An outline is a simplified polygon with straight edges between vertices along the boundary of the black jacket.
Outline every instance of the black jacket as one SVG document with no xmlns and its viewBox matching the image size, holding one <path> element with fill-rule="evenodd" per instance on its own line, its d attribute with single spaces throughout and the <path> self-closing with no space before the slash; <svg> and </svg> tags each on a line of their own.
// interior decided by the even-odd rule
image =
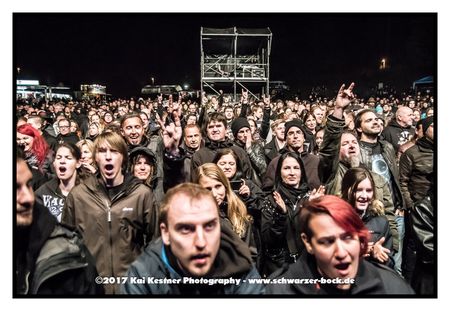
<svg viewBox="0 0 450 311">
<path fill-rule="evenodd" d="M 15 239 L 15 261 L 16 283 L 15 296 L 30 295 L 40 295 L 63 296 L 84 295 L 103 294 L 103 287 L 96 284 L 94 280 L 98 276 L 93 258 L 83 243 L 79 234 L 57 223 L 55 219 L 45 207 L 35 203 L 33 214 L 33 222 L 28 231 L 16 230 Z"/>
<path fill-rule="evenodd" d="M 382 137 L 393 145 L 395 152 L 397 153 L 400 146 L 409 141 L 414 137 L 415 133 L 415 129 L 411 126 L 404 128 L 400 126 L 396 120 L 393 120 L 390 125 L 385 128 L 382 133 Z"/>
<path fill-rule="evenodd" d="M 340 290 L 331 284 L 322 284 L 321 280 L 326 281 L 318 272 L 314 257 L 305 252 L 298 261 L 290 265 L 286 265 L 268 278 L 281 280 L 279 279 L 294 280 L 299 284 L 271 284 L 266 287 L 266 293 L 269 295 L 293 295 L 297 296 L 312 295 L 330 295 L 334 296 L 341 295 L 354 295 L 358 296 L 375 295 L 413 295 L 414 291 L 405 281 L 392 270 L 382 265 L 373 264 L 365 260 L 360 259 L 357 275 L 351 288 L 347 291 Z M 305 282 L 312 280 L 311 284 L 300 284 L 300 282 Z"/>
<path fill-rule="evenodd" d="M 375 215 L 370 213 L 366 213 L 362 219 L 371 236 L 370 241 L 374 243 L 378 241 L 383 237 L 386 239 L 382 246 L 390 250 L 389 256 L 389 260 L 385 264 L 390 267 L 394 269 L 394 259 L 393 257 L 394 253 L 393 238 L 390 227 L 388 219 L 383 215 Z M 378 261 L 371 257 L 365 257 L 370 261 L 379 263 Z"/>
<path fill-rule="evenodd" d="M 64 142 L 65 143 L 70 143 L 75 144 L 80 140 L 78 136 L 74 133 L 70 133 L 67 135 L 63 135 L 59 134 L 56 138 L 57 142 L 60 143 Z"/>
<path fill-rule="evenodd" d="M 252 179 L 252 166 L 249 158 L 245 150 L 234 144 L 228 139 L 222 142 L 215 142 L 208 139 L 210 138 L 205 138 L 205 147 L 202 147 L 201 149 L 194 153 L 191 162 L 191 180 L 195 180 L 195 174 L 197 167 L 198 167 L 205 163 L 211 163 L 217 153 L 220 149 L 229 148 L 233 150 L 241 160 L 242 170 L 245 179 Z"/>
<path fill-rule="evenodd" d="M 433 142 L 424 137 L 417 141 L 415 145 L 411 147 L 401 156 L 399 165 L 400 175 L 400 186 L 405 202 L 406 208 L 411 208 L 414 202 L 418 201 L 425 197 L 431 187 L 431 181 L 434 176 L 434 168 L 433 161 L 434 157 Z"/>
</svg>

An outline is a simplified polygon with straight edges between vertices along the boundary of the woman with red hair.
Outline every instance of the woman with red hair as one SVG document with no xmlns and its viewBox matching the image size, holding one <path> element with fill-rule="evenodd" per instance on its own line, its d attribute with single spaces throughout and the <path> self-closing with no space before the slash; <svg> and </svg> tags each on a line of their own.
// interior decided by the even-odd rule
<svg viewBox="0 0 450 311">
<path fill-rule="evenodd" d="M 16 142 L 19 147 L 23 148 L 25 155 L 27 163 L 32 167 L 30 168 L 38 169 L 41 173 L 48 174 L 52 172 L 51 168 L 52 158 L 52 152 L 49 147 L 45 140 L 38 131 L 29 124 L 23 124 L 17 128 L 17 133 Z"/>
<path fill-rule="evenodd" d="M 336 196 L 326 195 L 307 202 L 302 208 L 299 221 L 301 237 L 306 249 L 300 257 L 298 261 L 275 272 L 270 278 L 276 280 L 266 288 L 266 294 L 313 295 L 373 295 L 384 294 L 389 295 L 414 294 L 413 289 L 400 277 L 392 270 L 382 265 L 374 264 L 362 258 L 368 248 L 369 233 L 361 219 L 349 203 Z M 291 282 L 279 282 L 286 279 Z"/>
</svg>

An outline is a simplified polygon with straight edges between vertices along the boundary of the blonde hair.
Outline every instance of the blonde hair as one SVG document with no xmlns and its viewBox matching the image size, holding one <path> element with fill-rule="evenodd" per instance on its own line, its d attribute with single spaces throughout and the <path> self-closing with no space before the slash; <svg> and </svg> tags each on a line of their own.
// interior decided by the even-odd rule
<svg viewBox="0 0 450 311">
<path fill-rule="evenodd" d="M 198 184 L 202 177 L 207 177 L 215 180 L 223 184 L 225 188 L 226 192 L 226 198 L 228 206 L 227 211 L 227 216 L 232 225 L 233 231 L 238 234 L 241 238 L 245 236 L 247 229 L 252 221 L 252 217 L 247 213 L 246 205 L 242 201 L 233 191 L 227 177 L 225 176 L 223 172 L 216 164 L 212 163 L 206 163 L 197 168 L 196 180 L 194 181 Z"/>
</svg>

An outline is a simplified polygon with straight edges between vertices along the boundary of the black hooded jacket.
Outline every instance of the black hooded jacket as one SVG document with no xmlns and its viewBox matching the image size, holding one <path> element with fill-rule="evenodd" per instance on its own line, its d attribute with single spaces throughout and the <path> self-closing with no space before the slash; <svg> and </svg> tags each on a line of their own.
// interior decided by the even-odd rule
<svg viewBox="0 0 450 311">
<path fill-rule="evenodd" d="M 327 281 L 319 274 L 314 257 L 304 252 L 297 262 L 290 265 L 286 265 L 268 278 L 273 279 L 278 279 L 294 280 L 297 284 L 288 284 L 284 283 L 271 284 L 266 287 L 266 293 L 269 295 L 288 295 L 303 296 L 330 295 L 334 296 L 347 295 L 365 296 L 368 295 L 413 295 L 414 291 L 405 281 L 392 270 L 382 265 L 373 264 L 365 260 L 360 260 L 356 277 L 353 284 L 349 290 L 341 290 L 337 288 L 332 284 L 326 284 Z"/>
<path fill-rule="evenodd" d="M 143 284 L 132 284 L 128 281 L 122 285 L 121 292 L 125 294 L 146 295 L 182 295 L 194 296 L 199 295 L 211 297 L 211 296 L 234 295 L 258 295 L 264 293 L 264 286 L 260 284 L 249 284 L 249 282 L 241 282 L 240 285 L 231 284 L 225 285 L 220 284 L 212 285 L 208 285 L 188 284 L 182 281 L 184 277 L 189 277 L 181 272 L 176 262 L 177 260 L 168 247 L 164 246 L 162 240 L 158 239 L 149 245 L 130 267 L 126 275 L 130 279 L 134 277 L 138 279 L 143 278 L 147 279 L 150 278 L 164 280 L 175 280 L 175 284 L 158 284 L 154 282 L 146 282 Z M 221 225 L 221 234 L 220 247 L 212 268 L 210 272 L 202 278 L 211 280 L 216 279 L 226 279 L 231 278 L 243 280 L 250 278 L 259 278 L 260 276 L 251 262 L 250 253 L 246 244 L 231 230 L 230 226 Z"/>
<path fill-rule="evenodd" d="M 92 256 L 84 245 L 78 233 L 70 230 L 66 227 L 58 224 L 56 220 L 45 207 L 35 203 L 33 211 L 33 223 L 28 229 L 16 229 L 14 242 L 16 282 L 15 296 L 28 295 L 56 295 L 63 296 L 84 295 L 103 294 L 103 288 L 94 282 L 97 273 L 94 260 Z"/>
</svg>

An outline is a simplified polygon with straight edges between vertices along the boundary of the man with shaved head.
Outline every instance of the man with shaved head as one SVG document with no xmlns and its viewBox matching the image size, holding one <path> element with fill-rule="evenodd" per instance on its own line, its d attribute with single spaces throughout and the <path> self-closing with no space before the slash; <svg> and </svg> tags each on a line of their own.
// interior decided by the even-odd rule
<svg viewBox="0 0 450 311">
<path fill-rule="evenodd" d="M 383 130 L 382 135 L 386 141 L 390 142 L 393 146 L 396 153 L 397 153 L 400 146 L 411 140 L 414 135 L 415 131 L 413 126 L 413 120 L 414 116 L 413 111 L 411 108 L 404 106 L 400 106 L 395 113 L 395 117 L 389 125 Z"/>
</svg>

